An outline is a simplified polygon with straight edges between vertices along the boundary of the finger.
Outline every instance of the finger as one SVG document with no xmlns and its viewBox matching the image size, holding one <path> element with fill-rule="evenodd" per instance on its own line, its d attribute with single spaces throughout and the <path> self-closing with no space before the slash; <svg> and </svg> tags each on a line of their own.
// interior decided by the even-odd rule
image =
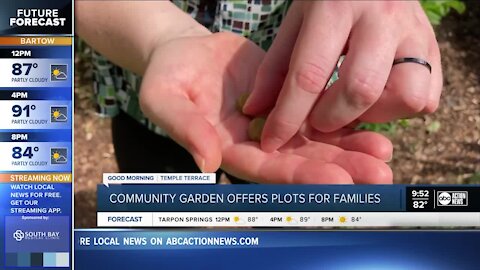
<svg viewBox="0 0 480 270">
<path fill-rule="evenodd" d="M 316 100 L 324 88 L 334 69 L 346 42 L 351 28 L 351 22 L 333 11 L 326 12 L 326 9 L 312 9 L 309 15 L 305 17 L 292 55 L 287 76 L 274 108 L 267 119 L 262 136 L 261 144 L 263 151 L 273 152 L 293 137 L 307 117 Z"/>
<path fill-rule="evenodd" d="M 144 81 L 141 92 L 141 98 L 142 110 L 152 122 L 165 130 L 169 135 L 173 139 L 187 150 L 193 156 L 196 163 L 202 172 L 215 172 L 220 166 L 222 157 L 221 152 L 221 142 L 219 137 L 213 126 L 209 123 L 192 102 L 187 97 L 180 94 L 171 94 L 171 91 L 157 90 L 159 91 L 144 91 L 146 87 L 153 87 Z M 151 105 L 151 100 L 159 100 L 168 101 L 161 106 Z M 148 93 L 154 93 L 149 95 Z"/>
<path fill-rule="evenodd" d="M 381 134 L 376 132 L 364 131 L 358 131 L 348 128 L 343 128 L 337 131 L 330 133 L 323 133 L 311 128 L 306 131 L 305 136 L 311 140 L 334 145 L 346 150 L 361 152 L 371 155 L 379 159 L 387 162 L 392 159 L 393 151 L 393 146 L 390 140 Z"/>
<path fill-rule="evenodd" d="M 323 161 L 310 159 L 297 155 L 277 152 L 271 153 L 267 153 L 261 150 L 258 143 L 252 142 L 246 142 L 233 145 L 226 150 L 223 161 L 222 168 L 232 174 L 238 177 L 258 182 L 269 183 L 298 184 L 353 184 L 352 178 L 344 169 L 335 164 L 322 162 Z"/>
<path fill-rule="evenodd" d="M 290 8 L 283 22 L 277 35 L 259 67 L 257 72 L 253 89 L 248 99 L 243 108 L 243 112 L 248 115 L 256 115 L 267 114 L 273 107 L 281 88 L 287 72 L 291 54 L 297 38 L 299 29 L 302 23 L 302 15 L 297 3 L 294 2 Z"/>
<path fill-rule="evenodd" d="M 358 23 L 352 34 L 349 44 L 349 50 L 340 69 L 339 80 L 332 85 L 329 90 L 324 93 L 315 106 L 310 116 L 310 122 L 313 127 L 323 132 L 330 132 L 345 126 L 359 117 L 378 100 L 382 93 L 388 78 L 395 54 L 396 44 L 396 37 L 391 33 L 387 31 L 376 21 L 366 19 Z"/>
<path fill-rule="evenodd" d="M 423 111 L 423 113 L 430 113 L 434 112 L 438 108 L 442 91 L 443 85 L 443 77 L 441 61 L 441 57 L 439 48 L 435 38 L 433 38 L 432 41 L 433 43 L 431 47 L 430 54 L 431 63 L 432 67 L 432 71 L 430 83 L 430 90 L 426 106 Z"/>
<path fill-rule="evenodd" d="M 357 184 L 392 184 L 393 178 L 393 174 L 390 168 L 387 164 L 382 161 L 371 156 L 363 153 L 350 151 L 344 151 L 332 162 L 337 164 L 346 170 L 352 177 L 356 185 Z"/>
<path fill-rule="evenodd" d="M 430 93 L 431 76 L 430 71 L 426 67 L 416 63 L 405 62 L 397 64 L 392 67 L 387 83 L 380 99 L 367 111 L 359 119 L 368 122 L 384 122 L 391 121 L 395 119 L 412 117 L 423 111 L 427 104 Z M 423 40 L 417 39 L 406 39 L 398 47 L 395 59 L 407 57 L 412 57 L 430 61 L 428 54 L 428 47 Z"/>
<path fill-rule="evenodd" d="M 363 153 L 351 151 L 346 151 L 334 146 L 309 140 L 301 145 L 300 144 L 298 136 L 297 136 L 279 150 L 281 152 L 285 151 L 311 159 L 324 161 L 323 162 L 336 164 L 343 168 L 352 178 L 355 183 L 362 184 L 391 184 L 393 178 L 391 168 L 382 161 L 370 155 Z M 293 144 L 291 148 L 289 148 L 289 144 Z"/>
</svg>

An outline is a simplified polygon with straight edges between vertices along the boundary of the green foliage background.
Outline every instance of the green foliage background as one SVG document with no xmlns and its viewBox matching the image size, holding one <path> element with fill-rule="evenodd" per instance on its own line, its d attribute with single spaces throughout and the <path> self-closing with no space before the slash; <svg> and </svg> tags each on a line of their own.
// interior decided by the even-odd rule
<svg viewBox="0 0 480 270">
<path fill-rule="evenodd" d="M 462 1 L 458 0 L 420 0 L 420 2 L 431 23 L 434 25 L 440 25 L 442 18 L 449 14 L 452 9 L 461 14 L 465 11 L 466 7 Z"/>
</svg>

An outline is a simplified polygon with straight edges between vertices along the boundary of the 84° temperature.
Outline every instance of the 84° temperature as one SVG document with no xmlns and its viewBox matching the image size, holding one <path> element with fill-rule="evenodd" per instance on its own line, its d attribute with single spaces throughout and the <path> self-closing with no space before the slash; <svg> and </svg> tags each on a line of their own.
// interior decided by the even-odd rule
<svg viewBox="0 0 480 270">
<path fill-rule="evenodd" d="M 17 159 L 19 159 L 23 157 L 26 157 L 30 159 L 33 157 L 34 153 L 39 151 L 39 147 L 27 147 L 24 149 L 21 148 L 23 147 L 13 147 L 12 149 L 13 153 L 12 154 L 12 158 Z"/>
<path fill-rule="evenodd" d="M 351 217 L 351 222 L 360 222 L 362 218 L 357 216 L 358 217 Z"/>
</svg>

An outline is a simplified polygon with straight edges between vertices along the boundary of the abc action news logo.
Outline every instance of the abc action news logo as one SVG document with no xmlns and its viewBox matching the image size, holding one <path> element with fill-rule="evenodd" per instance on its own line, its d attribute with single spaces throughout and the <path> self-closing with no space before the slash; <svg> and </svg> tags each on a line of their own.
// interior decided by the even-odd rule
<svg viewBox="0 0 480 270">
<path fill-rule="evenodd" d="M 437 206 L 468 206 L 468 192 L 466 191 L 437 191 Z"/>
</svg>

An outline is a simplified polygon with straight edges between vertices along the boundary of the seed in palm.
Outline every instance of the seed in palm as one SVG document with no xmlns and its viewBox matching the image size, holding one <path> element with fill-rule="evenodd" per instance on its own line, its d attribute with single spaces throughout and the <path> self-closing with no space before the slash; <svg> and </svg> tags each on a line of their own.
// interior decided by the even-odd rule
<svg viewBox="0 0 480 270">
<path fill-rule="evenodd" d="M 250 93 L 248 92 L 244 92 L 237 98 L 236 103 L 236 108 L 241 114 L 243 110 L 243 108 L 248 98 Z"/>
<path fill-rule="evenodd" d="M 265 117 L 257 117 L 250 121 L 248 129 L 248 136 L 250 140 L 256 141 L 260 141 L 263 129 L 266 119 Z"/>
</svg>

